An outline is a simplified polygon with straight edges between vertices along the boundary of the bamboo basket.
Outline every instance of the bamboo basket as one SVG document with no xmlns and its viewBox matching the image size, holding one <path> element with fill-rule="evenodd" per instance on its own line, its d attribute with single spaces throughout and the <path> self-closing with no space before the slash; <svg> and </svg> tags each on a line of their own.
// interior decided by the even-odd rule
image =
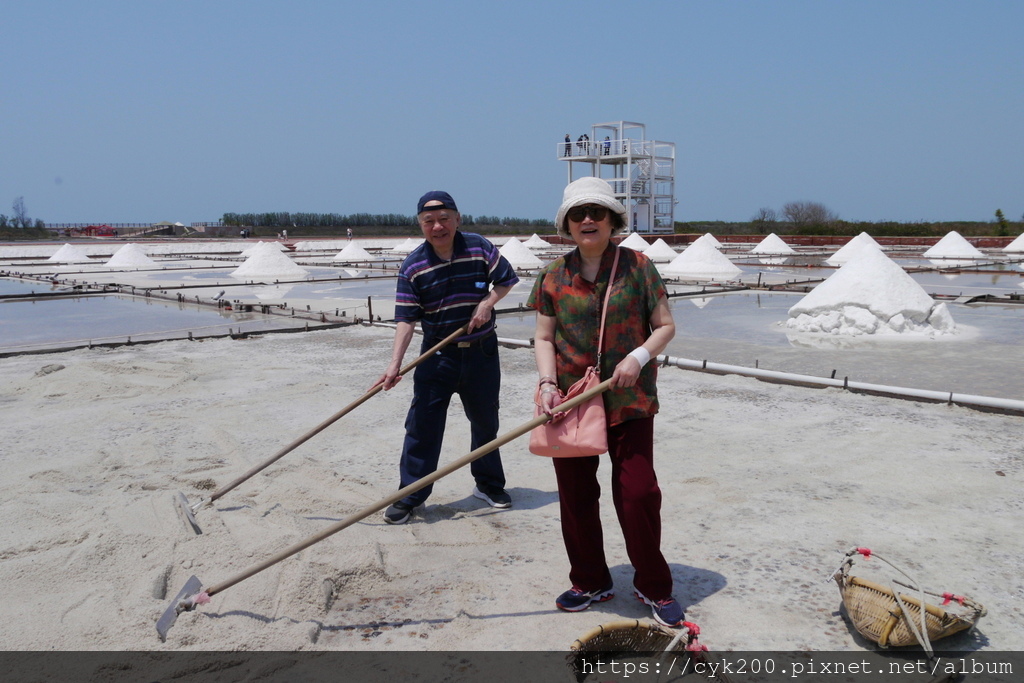
<svg viewBox="0 0 1024 683">
<path fill-rule="evenodd" d="M 585 660 L 599 654 L 606 661 L 627 662 L 634 658 L 649 664 L 656 658 L 664 664 L 657 668 L 660 680 L 680 680 L 684 674 L 683 665 L 688 660 L 692 663 L 717 661 L 716 657 L 698 642 L 699 627 L 687 621 L 685 628 L 671 629 L 655 623 L 633 619 L 607 623 L 598 626 L 576 640 L 571 646 L 567 662 L 572 679 L 580 683 L 588 680 L 591 675 L 586 672 Z M 717 667 L 715 674 L 704 676 L 714 683 L 732 683 Z M 612 680 L 604 673 L 599 676 L 602 682 Z"/>
<path fill-rule="evenodd" d="M 931 642 L 973 627 L 987 611 L 982 605 L 966 597 L 934 593 L 893 580 L 891 588 L 866 579 L 851 575 L 854 554 L 864 554 L 861 549 L 855 548 L 848 552 L 845 560 L 833 576 L 839 587 L 843 602 L 856 630 L 863 636 L 884 648 L 919 645 L 931 653 Z M 927 601 L 926 596 L 937 598 L 956 597 L 944 605 L 936 605 Z M 902 574 L 907 575 L 886 560 L 868 551 L 868 556 L 877 558 L 893 567 Z M 897 585 L 912 589 L 912 594 L 898 592 Z M 922 629 L 922 605 L 924 614 Z"/>
<path fill-rule="evenodd" d="M 633 619 L 607 623 L 598 626 L 576 640 L 570 647 L 571 652 L 581 654 L 604 652 L 660 653 L 666 651 L 683 653 L 688 642 L 686 637 L 679 638 L 680 632 L 666 628 L 656 623 Z"/>
</svg>

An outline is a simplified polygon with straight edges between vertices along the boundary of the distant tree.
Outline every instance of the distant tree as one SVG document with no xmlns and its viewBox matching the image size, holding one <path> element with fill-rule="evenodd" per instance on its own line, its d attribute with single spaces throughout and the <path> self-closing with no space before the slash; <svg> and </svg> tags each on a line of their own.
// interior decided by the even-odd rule
<svg viewBox="0 0 1024 683">
<path fill-rule="evenodd" d="M 19 196 L 14 201 L 12 207 L 13 212 L 12 221 L 12 225 L 15 227 L 26 228 L 31 227 L 31 221 L 28 216 L 26 211 L 23 197 Z"/>
<path fill-rule="evenodd" d="M 787 203 L 782 210 L 785 217 L 797 229 L 813 227 L 829 227 L 838 220 L 838 216 L 822 204 L 815 202 L 801 201 Z"/>
<path fill-rule="evenodd" d="M 5 228 L 10 227 L 9 224 L 8 220 L 9 220 L 7 216 L 3 214 L 0 214 L 0 228 Z"/>
<path fill-rule="evenodd" d="M 1001 209 L 997 209 L 995 212 L 995 216 L 999 227 L 997 232 L 998 236 L 1005 236 L 1009 235 L 1009 224 Z"/>
<path fill-rule="evenodd" d="M 757 214 L 753 217 L 752 222 L 755 226 L 759 234 L 767 234 L 772 231 L 773 226 L 778 221 L 776 211 L 771 208 L 763 207 L 759 209 Z"/>
</svg>

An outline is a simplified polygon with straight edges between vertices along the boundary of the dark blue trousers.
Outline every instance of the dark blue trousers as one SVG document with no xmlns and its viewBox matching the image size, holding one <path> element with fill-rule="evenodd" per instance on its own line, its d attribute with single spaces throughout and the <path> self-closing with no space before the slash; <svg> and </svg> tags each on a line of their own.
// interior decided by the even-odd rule
<svg viewBox="0 0 1024 683">
<path fill-rule="evenodd" d="M 436 353 L 416 367 L 413 378 L 413 397 L 405 424 L 406 432 L 400 466 L 400 486 L 404 487 L 436 471 L 441 451 L 450 399 L 458 393 L 471 426 L 471 451 L 495 439 L 499 428 L 498 414 L 500 387 L 500 372 L 497 338 L 492 334 L 463 349 L 453 343 Z M 505 488 L 505 478 L 498 449 L 470 463 L 471 472 L 477 484 Z M 409 505 L 418 506 L 428 498 L 432 490 L 431 484 L 402 500 Z M 437 342 L 425 339 L 420 353 L 424 352 Z"/>
</svg>

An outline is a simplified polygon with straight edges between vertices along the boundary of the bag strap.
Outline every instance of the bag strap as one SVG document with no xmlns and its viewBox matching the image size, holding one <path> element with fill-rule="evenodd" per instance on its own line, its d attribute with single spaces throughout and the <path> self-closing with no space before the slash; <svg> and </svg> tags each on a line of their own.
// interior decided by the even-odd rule
<svg viewBox="0 0 1024 683">
<path fill-rule="evenodd" d="M 620 254 L 620 249 L 616 247 L 612 268 L 610 274 L 602 307 L 598 343 L 597 361 L 596 365 L 599 373 L 603 346 L 603 336 L 605 325 L 606 317 L 612 286 L 616 272 Z"/>
</svg>

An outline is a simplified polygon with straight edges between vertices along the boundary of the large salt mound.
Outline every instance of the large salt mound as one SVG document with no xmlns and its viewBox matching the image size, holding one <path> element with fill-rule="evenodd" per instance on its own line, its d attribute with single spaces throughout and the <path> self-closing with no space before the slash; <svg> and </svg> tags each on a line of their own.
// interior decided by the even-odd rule
<svg viewBox="0 0 1024 683">
<path fill-rule="evenodd" d="M 240 252 L 240 256 L 247 258 L 249 257 L 259 249 L 264 248 L 268 249 L 271 248 L 275 249 L 280 252 L 284 252 L 288 250 L 284 245 L 276 241 L 268 242 L 259 241 L 255 244 L 245 248 Z M 262 248 L 261 245 L 265 245 Z"/>
<path fill-rule="evenodd" d="M 351 263 L 371 261 L 377 259 L 356 242 L 351 242 L 334 257 L 333 260 L 339 262 Z"/>
<path fill-rule="evenodd" d="M 546 249 L 553 246 L 538 235 L 535 232 L 530 238 L 523 243 L 527 247 L 531 249 Z"/>
<path fill-rule="evenodd" d="M 678 256 L 677 252 L 660 237 L 652 244 L 642 251 L 652 262 L 670 262 Z"/>
<path fill-rule="evenodd" d="M 710 233 L 706 233 L 700 238 L 693 243 L 695 244 L 702 241 L 702 240 L 708 242 L 713 245 L 717 249 L 723 249 L 723 244 L 716 238 Z"/>
<path fill-rule="evenodd" d="M 717 250 L 711 241 L 702 237 L 697 240 L 676 257 L 671 263 L 664 267 L 665 275 L 711 280 L 728 280 L 741 273 L 741 269 L 734 264 L 724 255 Z"/>
<path fill-rule="evenodd" d="M 898 334 L 928 336 L 956 333 L 956 326 L 945 304 L 936 302 L 897 264 L 879 250 L 868 248 L 844 265 L 790 309 L 786 326 L 793 331 L 849 336 Z"/>
<path fill-rule="evenodd" d="M 46 260 L 50 262 L 73 263 L 87 262 L 91 260 L 88 255 L 85 249 L 80 246 L 66 243 Z"/>
<path fill-rule="evenodd" d="M 869 235 L 865 232 L 862 232 L 848 242 L 834 254 L 830 258 L 826 259 L 826 262 L 833 265 L 841 265 L 851 260 L 857 256 L 863 251 L 870 250 L 876 250 L 881 251 L 880 245 Z"/>
<path fill-rule="evenodd" d="M 776 255 L 790 255 L 798 253 L 787 244 L 778 236 L 774 233 L 770 233 L 756 246 L 749 252 L 753 254 Z"/>
<path fill-rule="evenodd" d="M 115 252 L 111 258 L 105 264 L 106 267 L 119 268 L 139 268 L 152 267 L 157 264 L 146 255 L 145 251 L 138 245 L 133 243 L 127 243 Z"/>
<path fill-rule="evenodd" d="M 984 254 L 971 244 L 956 231 L 951 231 L 945 235 L 942 239 L 929 249 L 922 254 L 926 258 L 983 258 Z"/>
<path fill-rule="evenodd" d="M 260 242 L 251 249 L 249 257 L 241 266 L 230 273 L 231 276 L 238 279 L 268 282 L 279 280 L 294 280 L 303 278 L 307 275 L 307 271 L 296 264 L 279 250 L 279 246 L 276 242 L 268 243 Z"/>
<path fill-rule="evenodd" d="M 1024 252 L 1024 233 L 1022 233 L 1003 249 L 1004 252 Z"/>
<path fill-rule="evenodd" d="M 650 246 L 638 233 L 632 232 L 626 238 L 619 243 L 619 246 L 629 248 L 642 253 Z"/>
<path fill-rule="evenodd" d="M 416 240 L 412 238 L 407 238 L 405 241 L 394 246 L 391 251 L 395 253 L 403 253 L 407 254 L 410 253 L 420 245 L 424 240 Z"/>
<path fill-rule="evenodd" d="M 516 237 L 511 237 L 504 245 L 500 247 L 499 251 L 514 268 L 527 269 L 538 268 L 542 266 L 543 262 L 537 257 L 522 243 Z"/>
</svg>

